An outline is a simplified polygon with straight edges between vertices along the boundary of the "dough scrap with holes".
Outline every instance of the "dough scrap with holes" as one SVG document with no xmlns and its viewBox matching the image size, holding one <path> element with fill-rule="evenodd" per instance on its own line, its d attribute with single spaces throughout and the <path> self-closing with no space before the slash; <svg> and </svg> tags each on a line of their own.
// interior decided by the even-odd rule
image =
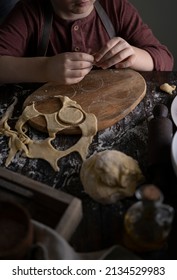
<svg viewBox="0 0 177 280">
<path fill-rule="evenodd" d="M 22 113 L 15 125 L 15 130 L 12 130 L 8 124 L 8 120 L 12 116 L 14 108 L 17 102 L 17 98 L 15 96 L 13 103 L 10 105 L 0 121 L 0 134 L 6 135 L 9 139 L 9 153 L 5 163 L 7 167 L 11 162 L 18 151 L 23 152 L 23 155 L 30 158 L 38 158 L 43 159 L 49 162 L 49 163 L 55 171 L 59 171 L 58 160 L 63 157 L 73 152 L 78 152 L 83 160 L 85 160 L 87 155 L 89 146 L 91 143 L 94 136 L 97 132 L 97 119 L 95 115 L 90 113 L 86 113 L 81 107 L 80 105 L 66 96 L 57 95 L 59 96 L 55 96 L 62 101 L 62 108 L 57 112 L 50 114 L 46 114 L 38 112 L 35 107 L 35 102 L 25 108 Z M 82 133 L 81 137 L 76 144 L 69 148 L 63 151 L 58 150 L 52 146 L 52 141 L 56 138 L 56 134 L 60 131 L 69 127 L 71 127 L 74 125 L 79 127 Z M 39 115 L 43 115 L 46 120 L 48 133 L 48 137 L 43 140 L 31 140 L 27 134 L 28 129 L 27 122 L 32 118 L 39 116 Z"/>
</svg>

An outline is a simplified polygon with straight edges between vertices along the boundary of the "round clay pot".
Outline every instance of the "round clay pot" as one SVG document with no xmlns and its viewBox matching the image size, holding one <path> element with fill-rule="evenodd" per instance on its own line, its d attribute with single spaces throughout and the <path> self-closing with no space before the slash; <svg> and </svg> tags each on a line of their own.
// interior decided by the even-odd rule
<svg viewBox="0 0 177 280">
<path fill-rule="evenodd" d="M 10 201 L 0 201 L 0 259 L 24 259 L 26 256 L 32 244 L 33 240 L 33 226 L 28 212 L 25 208 L 20 205 Z"/>
</svg>

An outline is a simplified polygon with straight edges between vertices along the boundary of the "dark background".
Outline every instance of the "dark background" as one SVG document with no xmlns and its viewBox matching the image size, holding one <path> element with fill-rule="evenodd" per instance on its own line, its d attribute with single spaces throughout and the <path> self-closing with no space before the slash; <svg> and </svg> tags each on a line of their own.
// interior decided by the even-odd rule
<svg viewBox="0 0 177 280">
<path fill-rule="evenodd" d="M 148 24 L 148 25 L 152 30 L 155 35 L 161 42 L 167 46 L 174 56 L 175 62 L 174 70 L 176 71 L 177 69 L 177 4 L 176 0 L 165 1 L 159 0 L 147 0 L 149 1 L 141 0 L 129 0 L 138 10 L 144 22 Z"/>
</svg>

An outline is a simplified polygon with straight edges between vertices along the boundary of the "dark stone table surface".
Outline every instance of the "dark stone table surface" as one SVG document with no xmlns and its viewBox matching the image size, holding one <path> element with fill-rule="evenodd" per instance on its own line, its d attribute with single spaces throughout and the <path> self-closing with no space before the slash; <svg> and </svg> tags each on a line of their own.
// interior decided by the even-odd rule
<svg viewBox="0 0 177 280">
<path fill-rule="evenodd" d="M 90 252 L 107 248 L 113 245 L 122 243 L 122 225 L 125 212 L 135 201 L 135 197 L 124 199 L 112 205 L 101 205 L 90 198 L 84 191 L 79 176 L 82 161 L 78 153 L 73 153 L 59 160 L 60 172 L 55 172 L 49 164 L 45 160 L 25 158 L 19 152 L 8 167 L 8 169 L 24 175 L 28 177 L 46 184 L 54 188 L 73 195 L 81 199 L 83 208 L 83 219 L 72 237 L 70 242 L 76 251 L 83 252 Z M 137 160 L 145 176 L 147 182 L 151 182 L 148 172 L 148 147 L 147 143 L 148 137 L 148 123 L 152 115 L 152 110 L 156 104 L 165 104 L 170 109 L 171 104 L 177 92 L 170 95 L 161 91 L 159 87 L 162 83 L 167 82 L 170 84 L 177 84 L 177 72 L 140 72 L 146 81 L 147 87 L 146 95 L 136 108 L 123 119 L 111 127 L 97 133 L 92 142 L 89 148 L 89 156 L 96 152 L 113 149 L 121 151 Z M 177 223 L 176 219 L 177 201 L 177 182 L 171 166 L 170 160 L 165 169 L 165 177 L 163 170 L 160 176 L 163 179 L 158 183 L 164 194 L 165 201 L 174 207 L 175 211 L 175 217 L 171 234 L 168 243 L 168 249 L 164 258 L 171 259 L 177 259 L 177 243 L 176 239 L 177 233 Z M 16 122 L 22 111 L 22 105 L 26 97 L 38 86 L 18 85 L 0 85 L 0 118 L 11 102 L 13 95 L 18 96 L 18 101 L 11 122 Z M 55 141 L 55 145 L 60 149 L 65 149 L 73 144 L 79 139 L 79 135 L 58 135 Z M 0 135 L 0 166 L 4 167 L 5 162 L 8 152 L 8 139 L 4 136 Z M 42 135 L 31 127 L 28 132 L 39 140 Z M 145 255 L 144 258 L 155 258 L 155 255 L 149 256 Z"/>
</svg>

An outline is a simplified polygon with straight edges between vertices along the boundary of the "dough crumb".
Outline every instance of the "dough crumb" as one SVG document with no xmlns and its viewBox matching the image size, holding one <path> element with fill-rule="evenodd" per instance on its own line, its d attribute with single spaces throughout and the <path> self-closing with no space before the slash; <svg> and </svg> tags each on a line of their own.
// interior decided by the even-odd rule
<svg viewBox="0 0 177 280">
<path fill-rule="evenodd" d="M 174 93 L 172 92 L 176 90 L 176 85 L 170 85 L 167 83 L 165 83 L 161 85 L 160 88 L 161 90 L 167 93 L 172 95 Z"/>
</svg>

